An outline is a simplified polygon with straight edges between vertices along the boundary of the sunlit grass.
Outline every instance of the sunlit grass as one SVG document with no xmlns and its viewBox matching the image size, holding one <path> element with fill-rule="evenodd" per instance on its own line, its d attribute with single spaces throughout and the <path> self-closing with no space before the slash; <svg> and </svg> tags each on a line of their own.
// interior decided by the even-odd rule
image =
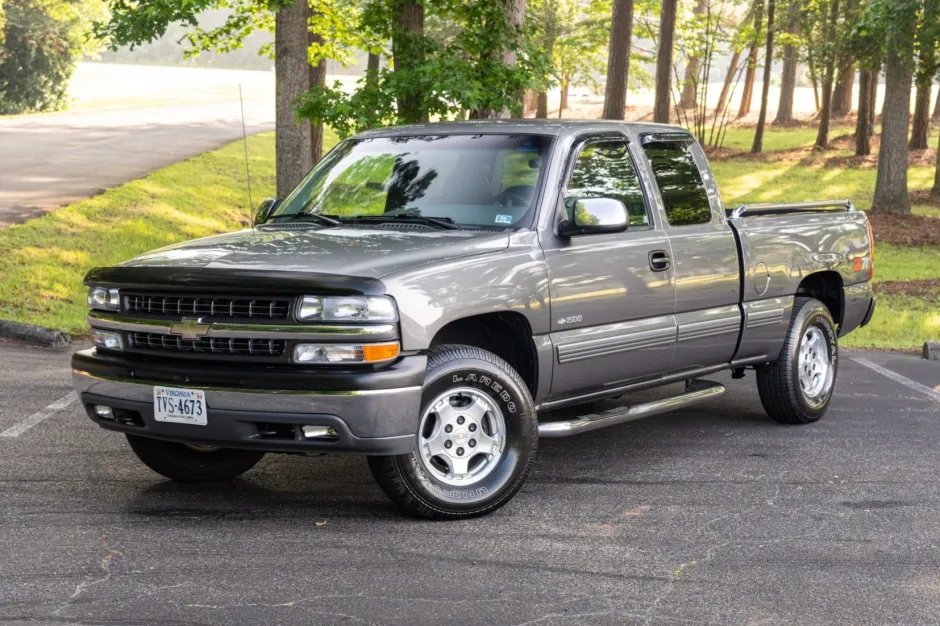
<svg viewBox="0 0 940 626">
<path fill-rule="evenodd" d="M 817 128 L 808 126 L 792 127 L 783 127 L 770 125 L 766 128 L 763 140 L 763 151 L 768 152 L 786 150 L 814 145 L 817 135 Z M 734 127 L 726 130 L 723 148 L 748 151 L 752 148 L 755 132 L 754 127 Z M 854 133 L 854 127 L 844 126 L 834 126 L 830 132 L 830 140 L 846 134 Z M 706 140 L 710 129 L 706 126 Z"/>
<path fill-rule="evenodd" d="M 115 264 L 151 249 L 194 238 L 238 229 L 248 223 L 249 215 L 244 170 L 244 152 L 240 142 L 159 170 L 143 179 L 126 184 L 19 225 L 0 231 L 0 317 L 81 333 L 85 333 L 85 291 L 81 284 L 83 276 L 91 267 Z M 273 134 L 268 133 L 248 138 L 255 201 L 272 194 L 274 186 Z"/>
<path fill-rule="evenodd" d="M 919 298 L 899 296 L 881 296 L 878 300 L 875 316 L 868 325 L 840 339 L 840 344 L 844 347 L 899 349 L 908 348 L 920 348 L 926 340 L 940 337 L 940 298 Z"/>
</svg>

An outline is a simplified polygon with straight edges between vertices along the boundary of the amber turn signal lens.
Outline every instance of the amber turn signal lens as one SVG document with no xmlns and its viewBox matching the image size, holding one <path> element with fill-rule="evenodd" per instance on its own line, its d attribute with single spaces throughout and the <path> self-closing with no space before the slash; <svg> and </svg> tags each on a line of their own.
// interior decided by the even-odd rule
<svg viewBox="0 0 940 626">
<path fill-rule="evenodd" d="M 387 344 L 367 344 L 362 346 L 363 358 L 364 362 L 375 362 L 388 360 L 397 357 L 400 351 L 399 343 L 389 343 Z"/>
</svg>

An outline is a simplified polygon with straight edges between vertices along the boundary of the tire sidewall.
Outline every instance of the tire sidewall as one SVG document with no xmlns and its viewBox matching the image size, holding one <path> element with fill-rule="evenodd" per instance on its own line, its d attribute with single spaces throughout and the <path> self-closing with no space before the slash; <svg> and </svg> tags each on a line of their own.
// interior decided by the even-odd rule
<svg viewBox="0 0 940 626">
<path fill-rule="evenodd" d="M 505 447 L 496 467 L 485 477 L 469 486 L 455 486 L 442 482 L 425 468 L 417 448 L 410 454 L 397 456 L 397 465 L 409 488 L 426 505 L 433 508 L 443 507 L 452 512 L 468 512 L 491 505 L 516 489 L 527 469 L 534 451 L 537 437 L 533 406 L 527 390 L 520 383 L 492 364 L 478 358 L 463 358 L 430 370 L 422 393 L 421 412 L 422 417 L 432 401 L 449 389 L 460 387 L 477 389 L 487 394 L 502 412 L 506 431 Z"/>
<path fill-rule="evenodd" d="M 819 418 L 826 412 L 834 392 L 837 379 L 839 359 L 838 348 L 838 339 L 832 319 L 826 307 L 817 300 L 806 305 L 801 311 L 802 323 L 794 326 L 795 334 L 792 338 L 792 347 L 789 366 L 793 389 L 799 405 L 806 416 L 813 418 Z M 817 399 L 811 399 L 804 393 L 799 380 L 799 360 L 801 339 L 810 327 L 814 327 L 821 331 L 825 341 L 832 369 L 832 381 L 825 393 Z"/>
</svg>

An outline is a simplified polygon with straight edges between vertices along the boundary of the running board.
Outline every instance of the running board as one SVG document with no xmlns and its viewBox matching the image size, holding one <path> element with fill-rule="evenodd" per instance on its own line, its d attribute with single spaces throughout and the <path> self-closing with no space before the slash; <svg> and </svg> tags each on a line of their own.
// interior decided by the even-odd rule
<svg viewBox="0 0 940 626">
<path fill-rule="evenodd" d="M 628 407 L 617 407 L 601 413 L 583 415 L 573 420 L 540 423 L 538 427 L 538 437 L 555 438 L 571 436 L 687 407 L 704 401 L 722 396 L 726 390 L 723 385 L 712 381 L 700 380 L 691 380 L 687 386 L 687 391 L 682 394 Z"/>
</svg>

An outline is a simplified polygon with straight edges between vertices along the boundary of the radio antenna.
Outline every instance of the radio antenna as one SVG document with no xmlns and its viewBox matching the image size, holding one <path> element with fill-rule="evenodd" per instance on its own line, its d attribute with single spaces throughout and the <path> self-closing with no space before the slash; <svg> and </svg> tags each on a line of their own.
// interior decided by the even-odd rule
<svg viewBox="0 0 940 626">
<path fill-rule="evenodd" d="M 246 172 L 247 188 L 249 204 L 249 213 L 251 228 L 254 229 L 254 206 L 252 197 L 250 173 L 248 148 L 247 137 L 242 89 L 242 85 L 239 83 L 239 96 L 241 111 L 241 117 L 243 132 L 243 138 L 245 157 Z"/>
</svg>

